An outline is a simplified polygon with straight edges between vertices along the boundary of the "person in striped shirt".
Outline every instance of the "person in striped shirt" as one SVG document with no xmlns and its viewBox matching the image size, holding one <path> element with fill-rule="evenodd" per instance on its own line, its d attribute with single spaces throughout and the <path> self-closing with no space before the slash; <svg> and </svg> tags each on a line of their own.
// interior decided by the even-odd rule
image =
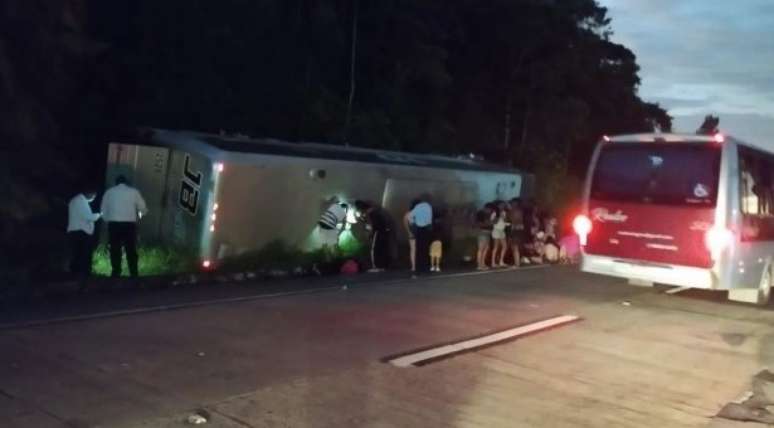
<svg viewBox="0 0 774 428">
<path fill-rule="evenodd" d="M 332 204 L 323 212 L 318 221 L 319 233 L 322 245 L 327 254 L 337 252 L 338 246 L 339 236 L 346 222 L 347 213 L 349 208 L 347 204 L 341 202 L 337 199 L 334 199 Z"/>
</svg>

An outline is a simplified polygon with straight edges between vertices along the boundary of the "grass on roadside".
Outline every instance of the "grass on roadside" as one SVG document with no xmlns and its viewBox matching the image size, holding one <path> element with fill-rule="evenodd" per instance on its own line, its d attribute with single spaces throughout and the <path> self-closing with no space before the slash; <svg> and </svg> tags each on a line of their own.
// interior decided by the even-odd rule
<svg viewBox="0 0 774 428">
<path fill-rule="evenodd" d="M 138 269 L 141 276 L 165 275 L 179 273 L 194 272 L 197 268 L 197 256 L 193 253 L 178 249 L 157 245 L 143 245 L 138 248 Z M 109 276 L 111 272 L 110 256 L 106 245 L 101 243 L 95 251 L 92 266 L 94 274 Z M 129 274 L 126 258 L 122 258 L 122 276 L 128 276 Z"/>
</svg>

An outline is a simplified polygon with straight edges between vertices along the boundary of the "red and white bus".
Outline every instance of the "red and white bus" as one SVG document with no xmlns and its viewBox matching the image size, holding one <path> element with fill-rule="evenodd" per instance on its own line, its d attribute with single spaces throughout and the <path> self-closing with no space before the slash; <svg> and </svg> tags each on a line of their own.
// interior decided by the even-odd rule
<svg viewBox="0 0 774 428">
<path fill-rule="evenodd" d="M 585 186 L 583 211 L 574 221 L 575 230 L 580 236 L 582 247 L 582 271 L 626 278 L 639 285 L 665 284 L 686 287 L 729 291 L 729 300 L 763 304 L 768 301 L 774 270 L 774 153 L 748 145 L 721 134 L 710 136 L 670 134 L 638 134 L 606 137 L 598 145 L 592 159 Z"/>
</svg>

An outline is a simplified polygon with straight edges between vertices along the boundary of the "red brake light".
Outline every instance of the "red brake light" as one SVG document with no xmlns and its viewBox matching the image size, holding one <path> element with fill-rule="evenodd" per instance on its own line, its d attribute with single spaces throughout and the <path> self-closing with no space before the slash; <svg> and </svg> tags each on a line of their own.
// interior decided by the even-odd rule
<svg viewBox="0 0 774 428">
<path fill-rule="evenodd" d="M 581 214 L 575 217 L 573 221 L 573 228 L 575 232 L 579 235 L 581 245 L 586 245 L 586 239 L 588 235 L 592 229 L 592 223 L 590 219 L 586 216 Z"/>
<path fill-rule="evenodd" d="M 211 266 L 211 261 L 209 260 L 204 260 L 202 263 L 202 267 L 205 269 L 209 269 Z"/>
<path fill-rule="evenodd" d="M 723 143 L 725 140 L 724 134 L 718 133 L 714 135 L 714 139 L 716 143 Z"/>
</svg>

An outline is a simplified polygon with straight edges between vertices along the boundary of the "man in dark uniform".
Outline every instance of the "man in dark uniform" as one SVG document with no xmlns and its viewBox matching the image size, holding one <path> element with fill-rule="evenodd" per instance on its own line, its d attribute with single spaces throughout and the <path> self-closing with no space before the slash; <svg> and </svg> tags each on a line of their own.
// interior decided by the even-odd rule
<svg viewBox="0 0 774 428">
<path fill-rule="evenodd" d="M 366 216 L 367 222 L 371 232 L 371 244 L 370 248 L 372 267 L 368 272 L 381 272 L 389 267 L 389 258 L 390 243 L 389 239 L 390 233 L 389 222 L 383 209 L 372 204 L 359 200 L 355 202 L 355 206 L 358 211 Z"/>
</svg>

